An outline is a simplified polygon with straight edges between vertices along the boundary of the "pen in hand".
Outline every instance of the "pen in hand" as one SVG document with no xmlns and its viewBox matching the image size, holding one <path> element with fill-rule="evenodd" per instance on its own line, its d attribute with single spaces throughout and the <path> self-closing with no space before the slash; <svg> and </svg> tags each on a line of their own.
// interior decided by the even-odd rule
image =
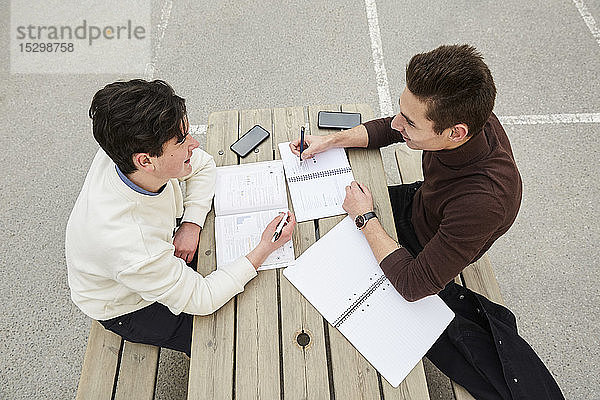
<svg viewBox="0 0 600 400">
<path fill-rule="evenodd" d="M 302 161 L 302 153 L 304 149 L 304 137 L 305 129 L 303 125 L 301 128 L 300 149 L 300 161 Z"/>
<path fill-rule="evenodd" d="M 283 228 L 287 222 L 288 215 L 286 212 L 285 215 L 282 219 L 277 226 L 274 234 L 271 240 L 272 243 L 279 239 L 279 238 L 281 235 Z"/>
</svg>

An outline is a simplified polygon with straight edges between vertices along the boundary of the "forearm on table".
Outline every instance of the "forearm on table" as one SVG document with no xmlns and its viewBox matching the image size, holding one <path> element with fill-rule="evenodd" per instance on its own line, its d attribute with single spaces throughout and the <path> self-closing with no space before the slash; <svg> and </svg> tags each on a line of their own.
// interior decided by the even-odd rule
<svg viewBox="0 0 600 400">
<path fill-rule="evenodd" d="M 327 136 L 329 140 L 331 145 L 330 147 L 359 147 L 366 148 L 369 140 L 367 131 L 365 127 L 361 124 L 353 128 L 334 133 Z"/>
<path fill-rule="evenodd" d="M 260 244 L 247 254 L 246 257 L 254 267 L 256 270 L 263 264 L 266 259 L 270 254 L 270 251 Z"/>
<path fill-rule="evenodd" d="M 432 288 L 414 268 L 415 260 L 404 250 L 409 257 L 400 258 L 390 254 L 395 252 L 399 246 L 395 240 L 389 237 L 377 219 L 373 219 L 368 222 L 363 231 L 378 263 L 381 267 L 386 277 L 390 280 L 394 287 L 406 300 L 410 302 L 418 300 L 428 295 L 436 293 L 441 289 L 436 287 Z M 395 260 L 386 259 L 389 256 Z M 386 262 L 382 262 L 385 258 Z"/>
<path fill-rule="evenodd" d="M 378 219 L 375 218 L 368 221 L 366 225 L 363 229 L 363 232 L 367 240 L 378 263 L 380 263 L 387 256 L 398 248 L 398 243 L 388 235 L 381 225 Z"/>
</svg>

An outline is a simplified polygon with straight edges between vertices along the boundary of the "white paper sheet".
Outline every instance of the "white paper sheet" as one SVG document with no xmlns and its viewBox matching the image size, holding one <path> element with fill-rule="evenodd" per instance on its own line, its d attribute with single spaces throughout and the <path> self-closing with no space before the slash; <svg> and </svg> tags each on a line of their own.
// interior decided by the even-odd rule
<svg viewBox="0 0 600 400">
<path fill-rule="evenodd" d="M 266 226 L 280 212 L 288 211 L 288 206 L 283 165 L 281 161 L 263 162 L 221 167 L 217 167 L 214 204 L 215 208 L 215 232 L 217 267 L 227 264 L 238 258 L 247 254 L 260 242 L 261 236 Z M 294 262 L 294 252 L 291 240 L 270 255 L 261 266 L 259 270 L 291 266 Z"/>
<path fill-rule="evenodd" d="M 284 269 L 284 275 L 326 319 L 330 324 L 334 325 L 392 386 L 397 387 L 428 350 L 454 317 L 453 313 L 438 296 L 430 296 L 412 303 L 405 300 L 384 276 L 363 234 L 355 226 L 352 220 L 347 217 L 300 256 L 294 266 Z M 359 298 L 367 298 L 358 307 L 353 308 Z M 342 314 L 348 317 L 340 322 Z"/>
<path fill-rule="evenodd" d="M 283 166 L 281 160 L 219 167 L 216 172 L 215 204 L 215 214 L 219 216 L 224 215 L 239 214 L 249 212 L 261 211 L 278 208 L 287 208 L 287 198 Z"/>
<path fill-rule="evenodd" d="M 298 222 L 336 215 L 346 214 L 342 207 L 345 196 L 345 186 L 349 185 L 354 179 L 345 151 L 341 148 L 336 148 L 317 154 L 312 158 L 300 161 L 298 157 L 292 153 L 289 147 L 289 142 L 278 144 L 282 159 L 296 217 Z"/>
<path fill-rule="evenodd" d="M 215 231 L 216 243 L 219 243 L 216 254 L 217 262 L 217 266 L 225 265 L 250 252 L 260 241 L 262 233 L 270 221 L 277 216 L 279 212 L 286 212 L 288 209 L 279 209 L 250 213 L 219 216 L 215 217 Z M 270 255 L 261 266 L 258 270 L 286 267 L 294 264 L 294 253 L 291 239 L 285 244 Z"/>
</svg>

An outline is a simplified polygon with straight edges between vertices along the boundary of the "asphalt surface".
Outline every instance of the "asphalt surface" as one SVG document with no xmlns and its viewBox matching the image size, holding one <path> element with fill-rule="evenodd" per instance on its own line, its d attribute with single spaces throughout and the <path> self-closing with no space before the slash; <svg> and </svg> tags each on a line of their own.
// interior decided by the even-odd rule
<svg viewBox="0 0 600 400">
<path fill-rule="evenodd" d="M 75 396 L 90 322 L 70 301 L 64 254 L 65 224 L 97 147 L 92 136 L 87 112 L 93 94 L 107 83 L 144 74 L 10 74 L 10 3 L 5 0 L 0 3 L 0 48 L 4 56 L 0 61 L 0 135 L 2 186 L 0 193 L 0 251 L 2 263 L 0 326 L 0 399 L 67 399 Z M 600 280 L 597 244 L 600 239 L 598 165 L 600 123 L 562 123 L 506 126 L 525 187 L 520 213 L 513 227 L 488 251 L 506 304 L 516 315 L 520 332 L 547 365 L 568 399 L 600 399 L 598 328 L 600 324 Z M 203 125 L 212 111 L 317 104 L 369 103 L 379 115 L 379 102 L 365 4 L 361 1 L 339 3 L 313 0 L 291 4 L 275 1 L 237 1 L 195 2 L 188 0 L 173 3 L 160 45 L 156 47 L 154 77 L 169 81 L 186 100 L 191 124 Z M 378 0 L 377 5 L 385 65 L 394 109 L 404 85 L 404 68 L 411 56 L 446 43 L 471 43 L 482 52 L 494 76 L 498 91 L 495 111 L 498 116 L 600 112 L 600 46 L 572 1 L 455 1 L 451 2 Z M 188 362 L 179 353 L 162 351 L 156 397 L 162 399 L 185 398 Z M 164 17 L 162 0 L 152 1 L 152 31 L 155 35 Z M 585 0 L 589 12 L 598 27 L 600 2 Z M 446 385 L 434 371 L 433 399 L 443 398 L 436 388 Z M 396 179 L 387 158 L 390 185 Z"/>
</svg>

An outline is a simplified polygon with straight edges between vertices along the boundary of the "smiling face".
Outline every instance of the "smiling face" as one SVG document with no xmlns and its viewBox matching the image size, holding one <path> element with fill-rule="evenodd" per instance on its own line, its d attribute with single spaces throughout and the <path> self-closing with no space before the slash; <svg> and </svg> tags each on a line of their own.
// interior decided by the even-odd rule
<svg viewBox="0 0 600 400">
<path fill-rule="evenodd" d="M 173 138 L 165 143 L 163 149 L 163 154 L 158 157 L 154 157 L 154 164 L 156 168 L 155 172 L 158 177 L 166 179 L 176 178 L 180 178 L 185 176 L 192 172 L 192 167 L 190 163 L 190 159 L 193 150 L 199 146 L 199 142 L 190 135 L 186 135 L 182 142 L 178 142 L 176 137 Z"/>
<path fill-rule="evenodd" d="M 155 174 L 157 178 L 165 180 L 184 177 L 192 172 L 192 167 L 190 163 L 190 159 L 193 150 L 199 146 L 199 142 L 189 134 L 189 126 L 186 119 L 186 125 L 184 129 L 186 133 L 182 140 L 178 140 L 177 135 L 163 144 L 163 154 L 158 157 L 151 157 L 153 163 L 155 167 Z"/>
<path fill-rule="evenodd" d="M 434 123 L 426 117 L 427 108 L 427 104 L 421 101 L 406 88 L 400 96 L 399 102 L 401 111 L 393 119 L 391 123 L 392 129 L 399 131 L 405 140 L 408 147 L 415 150 L 423 150 L 434 151 L 452 148 L 456 147 L 456 141 L 451 138 L 452 132 L 452 128 L 445 129 L 440 135 L 433 130 Z"/>
</svg>

